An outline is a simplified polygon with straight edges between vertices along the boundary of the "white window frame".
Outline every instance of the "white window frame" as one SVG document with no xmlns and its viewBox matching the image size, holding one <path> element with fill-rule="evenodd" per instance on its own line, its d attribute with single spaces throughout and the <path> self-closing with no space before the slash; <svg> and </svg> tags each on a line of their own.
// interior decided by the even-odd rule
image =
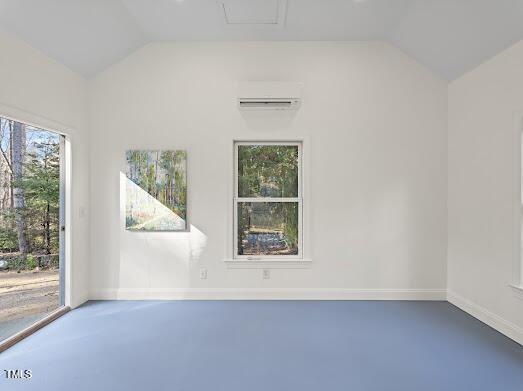
<svg viewBox="0 0 523 391">
<path fill-rule="evenodd" d="M 234 177 L 233 184 L 234 188 L 233 193 L 233 259 L 237 261 L 303 261 L 304 244 L 303 223 L 303 205 L 304 201 L 303 192 L 303 140 L 291 141 L 272 140 L 254 141 L 250 141 L 234 140 L 234 166 L 233 173 Z M 298 203 L 298 255 L 263 255 L 259 256 L 245 255 L 238 255 L 238 244 L 237 240 L 238 226 L 238 204 L 242 202 L 294 202 Z M 242 145 L 273 145 L 294 146 L 298 146 L 298 197 L 287 197 L 283 198 L 269 197 L 238 197 L 238 147 Z"/>
</svg>

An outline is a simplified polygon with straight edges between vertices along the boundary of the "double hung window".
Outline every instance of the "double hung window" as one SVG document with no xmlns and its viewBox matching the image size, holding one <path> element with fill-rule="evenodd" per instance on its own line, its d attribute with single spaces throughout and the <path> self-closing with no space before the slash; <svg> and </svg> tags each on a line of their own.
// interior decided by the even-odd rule
<svg viewBox="0 0 523 391">
<path fill-rule="evenodd" d="M 235 142 L 234 239 L 234 258 L 255 260 L 275 258 L 290 259 L 301 259 L 303 246 L 302 239 L 302 142 L 265 142 Z"/>
</svg>

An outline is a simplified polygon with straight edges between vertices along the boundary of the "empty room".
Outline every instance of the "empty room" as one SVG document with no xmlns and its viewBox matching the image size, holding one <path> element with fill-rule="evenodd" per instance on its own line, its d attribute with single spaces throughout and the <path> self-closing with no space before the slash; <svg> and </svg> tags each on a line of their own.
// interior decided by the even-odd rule
<svg viewBox="0 0 523 391">
<path fill-rule="evenodd" d="M 0 391 L 135 391 L 267 391 L 523 391 L 523 0 L 0 0 Z"/>
</svg>

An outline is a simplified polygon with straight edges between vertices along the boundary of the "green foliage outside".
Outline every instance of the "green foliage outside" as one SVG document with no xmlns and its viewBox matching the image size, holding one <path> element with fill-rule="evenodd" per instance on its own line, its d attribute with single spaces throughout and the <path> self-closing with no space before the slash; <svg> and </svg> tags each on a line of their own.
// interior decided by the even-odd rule
<svg viewBox="0 0 523 391">
<path fill-rule="evenodd" d="M 238 145 L 238 193 L 239 197 L 298 197 L 298 146 L 276 145 Z"/>
<path fill-rule="evenodd" d="M 294 255 L 298 254 L 299 228 L 299 214 L 297 202 L 239 202 L 237 214 L 238 222 L 238 255 Z M 285 145 L 238 145 L 238 197 L 263 198 L 267 197 L 280 198 L 289 198 L 298 197 L 299 174 L 298 147 Z"/>
<path fill-rule="evenodd" d="M 37 261 L 33 254 L 28 254 L 26 258 L 26 265 L 28 269 L 34 269 L 37 265 Z"/>
<path fill-rule="evenodd" d="M 294 202 L 279 202 L 241 203 L 238 204 L 238 244 L 239 255 L 294 255 L 298 254 L 298 237 L 299 233 L 298 228 L 298 203 Z"/>
<path fill-rule="evenodd" d="M 50 254 L 58 252 L 59 242 L 59 194 L 60 178 L 59 143 L 40 143 L 35 146 L 38 150 L 37 153 L 31 153 L 25 168 L 25 174 L 22 182 L 22 186 L 25 190 L 26 213 L 28 232 L 32 250 L 41 253 Z"/>
<path fill-rule="evenodd" d="M 58 266 L 59 236 L 59 199 L 60 177 L 60 158 L 59 135 L 50 132 L 27 126 L 22 127 L 24 143 L 21 147 L 22 176 L 15 180 L 13 173 L 13 136 L 14 122 L 1 118 L 0 123 L 0 258 L 6 260 L 12 269 L 32 269 L 41 265 Z M 22 207 L 18 208 L 19 220 L 16 219 L 13 197 L 14 188 L 22 189 Z M 25 251 L 20 250 L 19 230 L 22 226 L 25 242 Z"/>
<path fill-rule="evenodd" d="M 6 226 L 6 223 L 9 219 L 9 213 L 3 211 L 1 221 L 3 222 L 3 226 L 0 229 L 0 246 L 1 252 L 15 252 L 18 248 L 17 235 L 13 228 Z"/>
</svg>

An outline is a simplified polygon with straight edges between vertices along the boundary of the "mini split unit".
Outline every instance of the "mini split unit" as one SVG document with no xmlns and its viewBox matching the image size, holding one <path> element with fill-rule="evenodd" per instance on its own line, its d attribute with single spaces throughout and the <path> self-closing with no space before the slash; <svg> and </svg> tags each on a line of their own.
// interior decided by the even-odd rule
<svg viewBox="0 0 523 391">
<path fill-rule="evenodd" d="M 240 82 L 238 85 L 238 108 L 241 110 L 294 110 L 298 109 L 301 103 L 301 95 L 302 83 L 290 82 Z"/>
</svg>

